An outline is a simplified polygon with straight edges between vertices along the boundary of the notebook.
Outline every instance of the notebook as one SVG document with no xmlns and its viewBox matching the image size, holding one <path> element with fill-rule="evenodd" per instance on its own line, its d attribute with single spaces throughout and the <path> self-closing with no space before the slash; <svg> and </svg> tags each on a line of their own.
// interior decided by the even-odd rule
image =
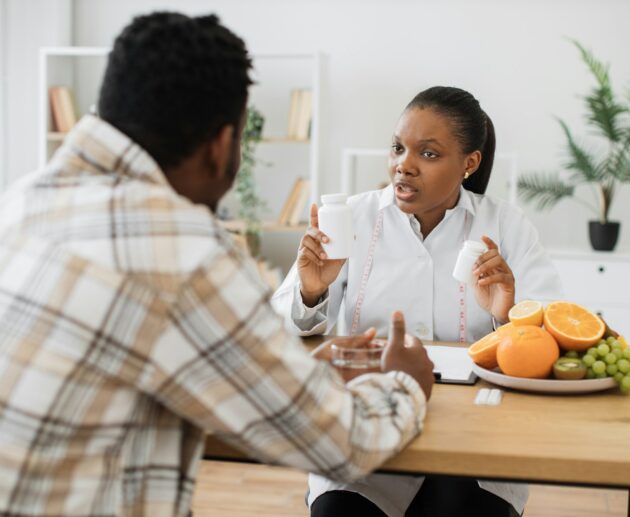
<svg viewBox="0 0 630 517">
<path fill-rule="evenodd" d="M 430 358 L 434 364 L 434 372 L 437 383 L 452 384 L 466 384 L 471 385 L 475 384 L 477 378 L 476 374 L 472 371 L 472 361 L 469 356 L 466 348 L 435 345 L 426 345 L 425 347 Z"/>
</svg>

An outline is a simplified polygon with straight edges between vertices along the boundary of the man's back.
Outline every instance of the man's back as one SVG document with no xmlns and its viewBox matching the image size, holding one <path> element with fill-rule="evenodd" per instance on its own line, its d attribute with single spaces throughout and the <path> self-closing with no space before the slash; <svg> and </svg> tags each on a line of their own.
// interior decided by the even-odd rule
<svg viewBox="0 0 630 517">
<path fill-rule="evenodd" d="M 184 515 L 188 512 L 205 431 L 211 430 L 262 461 L 286 464 L 340 479 L 354 479 L 370 471 L 410 440 L 418 431 L 424 418 L 425 398 L 415 379 L 399 371 L 357 379 L 349 390 L 331 367 L 310 357 L 297 338 L 290 336 L 268 302 L 271 294 L 258 277 L 251 261 L 242 255 L 206 209 L 175 194 L 149 155 L 110 125 L 92 116 L 83 119 L 46 170 L 24 180 L 3 197 L 0 231 L 0 513 L 23 515 L 116 515 L 125 514 Z"/>
<path fill-rule="evenodd" d="M 226 240 L 221 247 L 215 237 L 218 230 L 208 211 L 175 194 L 149 156 L 101 121 L 88 117 L 74 133 L 65 148 L 45 170 L 29 177 L 5 195 L 0 220 L 0 449 L 0 508 L 19 513 L 38 508 L 45 512 L 62 514 L 117 513 L 144 490 L 153 490 L 153 501 L 165 500 L 167 514 L 178 513 L 173 501 L 187 509 L 190 495 L 195 462 L 201 441 L 201 432 L 136 388 L 144 383 L 150 385 L 149 357 L 169 321 L 167 312 L 182 284 L 210 256 L 235 251 Z M 124 469 L 124 487 L 110 483 Z M 68 496 L 79 487 L 81 497 Z M 95 141 L 92 132 L 102 137 Z"/>
</svg>

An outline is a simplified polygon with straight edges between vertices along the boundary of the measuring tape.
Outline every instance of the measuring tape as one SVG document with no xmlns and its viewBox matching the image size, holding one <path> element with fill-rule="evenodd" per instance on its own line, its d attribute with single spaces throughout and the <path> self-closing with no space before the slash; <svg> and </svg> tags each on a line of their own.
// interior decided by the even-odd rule
<svg viewBox="0 0 630 517">
<path fill-rule="evenodd" d="M 350 335 L 356 334 L 360 319 L 361 310 L 364 302 L 366 287 L 374 260 L 375 248 L 381 233 L 383 224 L 383 208 L 378 213 L 377 219 L 373 229 L 368 249 L 368 253 L 363 271 L 359 290 L 353 314 Z M 458 328 L 459 334 L 459 343 L 466 343 L 466 284 L 461 281 L 458 288 L 459 302 L 458 308 L 459 312 L 459 324 Z M 472 220 L 466 211 L 465 220 L 465 234 L 464 241 L 468 239 L 472 224 Z"/>
</svg>

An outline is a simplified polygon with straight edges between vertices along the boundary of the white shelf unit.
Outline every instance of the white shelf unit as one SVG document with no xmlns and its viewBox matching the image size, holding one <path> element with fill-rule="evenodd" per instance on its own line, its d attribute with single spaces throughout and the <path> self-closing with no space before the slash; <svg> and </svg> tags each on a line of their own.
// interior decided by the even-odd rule
<svg viewBox="0 0 630 517">
<path fill-rule="evenodd" d="M 107 55 L 110 49 L 106 47 L 42 47 L 39 53 L 39 83 L 38 87 L 39 95 L 38 120 L 38 164 L 40 168 L 46 164 L 55 148 L 63 142 L 64 134 L 52 131 L 51 113 L 48 92 L 49 87 L 55 85 L 64 85 L 72 88 L 80 115 L 88 111 L 89 106 L 96 103 L 99 88 L 104 70 Z M 87 80 L 88 84 L 80 84 Z"/>
<path fill-rule="evenodd" d="M 319 197 L 320 188 L 319 171 L 319 159 L 321 96 L 321 76 L 322 56 L 320 52 L 261 52 L 252 54 L 254 65 L 254 77 L 263 81 L 251 88 L 250 101 L 265 115 L 265 125 L 259 150 L 283 145 L 283 152 L 296 158 L 307 146 L 308 160 L 298 156 L 298 165 L 293 165 L 291 169 L 310 179 L 310 200 L 314 203 Z M 96 103 L 99 89 L 110 47 L 45 47 L 40 49 L 39 66 L 38 164 L 40 168 L 46 164 L 55 148 L 63 141 L 64 134 L 50 131 L 52 127 L 48 91 L 49 86 L 61 84 L 70 86 L 75 94 L 80 116 L 87 112 L 89 106 Z M 306 140 L 289 139 L 286 134 L 291 88 L 305 88 L 312 89 L 312 113 L 310 138 Z M 290 190 L 293 178 L 288 177 L 280 184 L 272 188 L 275 203 L 282 195 L 282 190 Z M 290 77 L 292 71 L 302 69 L 302 77 L 292 84 Z M 271 77 L 266 79 L 264 69 L 271 64 Z M 279 69 L 290 68 L 274 74 L 273 69 Z M 271 84 L 271 89 L 264 84 L 265 79 Z M 284 202 L 284 198 L 279 201 L 280 205 Z M 269 125 L 271 133 L 267 134 Z"/>
</svg>

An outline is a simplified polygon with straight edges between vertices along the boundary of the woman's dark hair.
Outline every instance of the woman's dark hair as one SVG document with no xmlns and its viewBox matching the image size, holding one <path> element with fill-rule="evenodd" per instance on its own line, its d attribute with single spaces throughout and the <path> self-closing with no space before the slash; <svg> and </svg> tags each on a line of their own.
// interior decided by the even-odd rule
<svg viewBox="0 0 630 517">
<path fill-rule="evenodd" d="M 137 17 L 117 37 L 109 57 L 99 97 L 98 110 L 100 117 L 120 130 L 145 149 L 162 168 L 175 166 L 192 153 L 203 142 L 213 137 L 227 124 L 238 128 L 246 103 L 250 78 L 251 60 L 243 41 L 221 24 L 215 15 L 192 17 L 170 12 L 157 12 Z"/>
<path fill-rule="evenodd" d="M 436 86 L 423 91 L 416 95 L 411 102 L 407 105 L 406 110 L 413 108 L 423 109 L 428 108 L 435 110 L 449 119 L 453 125 L 455 136 L 461 144 L 464 153 L 469 153 L 480 150 L 482 159 L 476 172 L 463 181 L 463 187 L 470 191 L 480 194 L 485 193 L 490 177 L 493 164 L 496 144 L 493 122 L 481 108 L 479 102 L 469 93 L 459 88 Z"/>
</svg>

